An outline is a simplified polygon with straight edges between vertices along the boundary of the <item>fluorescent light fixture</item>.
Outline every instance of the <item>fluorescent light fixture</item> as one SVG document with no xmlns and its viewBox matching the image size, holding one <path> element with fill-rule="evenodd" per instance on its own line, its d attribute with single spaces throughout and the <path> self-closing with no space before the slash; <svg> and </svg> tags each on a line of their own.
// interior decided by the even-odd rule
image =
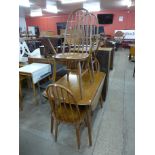
<svg viewBox="0 0 155 155">
<path fill-rule="evenodd" d="M 83 8 L 84 8 L 89 11 L 91 12 L 100 11 L 100 3 L 98 2 L 92 2 L 90 3 L 83 3 Z"/>
<path fill-rule="evenodd" d="M 128 0 L 127 5 L 129 7 L 131 7 L 132 3 L 131 0 Z"/>
<path fill-rule="evenodd" d="M 30 7 L 30 5 L 33 4 L 28 1 L 30 0 L 19 0 L 19 5 L 25 7 Z"/>
<path fill-rule="evenodd" d="M 85 2 L 87 0 L 61 0 L 62 5 L 63 4 L 76 3 Z"/>
<path fill-rule="evenodd" d="M 61 10 L 58 10 L 56 6 L 52 6 L 48 7 L 45 9 L 42 10 L 53 13 L 59 13 L 57 12 Z"/>
<path fill-rule="evenodd" d="M 31 10 L 30 16 L 32 17 L 41 16 L 42 16 L 42 10 L 41 9 L 37 9 L 35 10 Z"/>
<path fill-rule="evenodd" d="M 42 9 L 45 11 L 53 13 L 56 13 L 61 10 L 58 10 L 56 4 L 52 2 L 48 1 L 46 1 L 46 9 Z"/>
<path fill-rule="evenodd" d="M 123 0 L 122 3 L 122 5 L 126 5 L 127 7 L 131 7 L 132 5 L 132 1 L 130 0 Z"/>
</svg>

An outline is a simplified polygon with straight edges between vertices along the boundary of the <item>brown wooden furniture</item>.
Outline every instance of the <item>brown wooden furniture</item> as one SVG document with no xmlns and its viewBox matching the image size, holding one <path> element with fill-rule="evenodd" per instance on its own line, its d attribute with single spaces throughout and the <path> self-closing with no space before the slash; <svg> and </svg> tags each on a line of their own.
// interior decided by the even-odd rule
<svg viewBox="0 0 155 155">
<path fill-rule="evenodd" d="M 113 48 L 100 47 L 100 49 L 99 47 L 96 55 L 96 56 L 99 62 L 100 66 L 100 71 L 106 73 L 106 76 L 105 81 L 103 86 L 102 95 L 102 96 L 105 102 L 107 94 L 108 91 L 109 77 L 109 76 L 111 61 L 111 52 Z"/>
<path fill-rule="evenodd" d="M 64 39 L 63 48 L 62 54 L 56 54 L 54 57 L 56 61 L 65 61 L 70 64 L 68 65 L 72 67 L 72 63 L 77 64 L 77 74 L 79 75 L 79 79 L 80 93 L 81 99 L 83 98 L 82 77 L 88 70 L 89 72 L 89 73 L 91 81 L 95 80 L 94 79 L 93 72 L 93 66 L 92 55 L 95 42 L 96 43 L 98 43 L 97 39 L 97 35 L 95 29 L 95 27 L 98 23 L 97 17 L 93 14 L 88 12 L 89 11 L 83 8 L 79 8 L 81 9 L 77 9 L 72 12 L 71 13 L 68 18 L 64 35 Z M 68 51 L 66 51 L 66 44 L 68 47 Z M 82 52 L 78 52 L 80 48 Z M 98 31 L 98 27 L 96 27 L 97 29 L 97 33 Z"/>
<path fill-rule="evenodd" d="M 73 73 L 70 73 L 69 80 L 67 79 L 67 75 L 63 76 L 62 78 L 57 81 L 56 80 L 56 84 L 58 84 L 62 85 L 66 88 L 70 90 L 73 94 L 77 94 L 75 96 L 76 102 L 77 100 L 78 105 L 86 105 L 90 106 L 90 107 L 92 111 L 95 110 L 95 109 L 98 104 L 98 102 L 100 98 L 102 90 L 106 75 L 104 72 L 100 72 L 96 71 L 94 73 L 94 82 L 92 83 L 90 83 L 90 77 L 88 73 L 84 74 L 82 77 L 83 88 L 84 92 L 83 97 L 81 100 L 80 89 L 78 82 L 78 78 L 77 74 Z M 43 94 L 46 98 L 47 96 L 46 92 L 45 91 Z"/>
<path fill-rule="evenodd" d="M 50 103 L 51 109 L 51 131 L 53 134 L 53 123 L 55 120 L 55 141 L 57 141 L 58 124 L 62 122 L 67 123 L 69 123 L 75 126 L 76 130 L 76 134 L 77 138 L 78 149 L 80 149 L 80 127 L 81 123 L 84 123 L 85 121 L 88 128 L 89 142 L 90 147 L 92 145 L 91 126 L 90 116 L 90 112 L 88 106 L 79 106 L 73 93 L 68 89 L 61 85 L 57 84 L 52 84 L 50 85 L 49 85 L 46 91 Z"/>
<path fill-rule="evenodd" d="M 70 96 L 74 96 L 74 100 L 76 101 L 76 105 L 77 105 L 82 108 L 80 110 L 84 108 L 84 115 L 86 111 L 85 110 L 86 106 L 88 108 L 87 111 L 88 112 L 95 110 L 96 106 L 98 105 L 99 101 L 101 98 L 101 94 L 105 78 L 106 74 L 102 72 L 99 72 L 99 65 L 97 59 L 94 64 L 94 82 L 92 83 L 90 83 L 90 77 L 88 72 L 82 76 L 83 89 L 84 91 L 83 97 L 81 100 L 80 89 L 78 82 L 78 78 L 77 74 L 71 72 L 69 77 L 67 79 L 67 75 L 63 76 L 62 78 L 57 81 L 56 81 L 55 85 L 60 85 L 67 90 L 73 94 Z M 51 102 L 57 101 L 57 96 L 62 102 L 64 97 L 64 99 L 66 104 L 68 104 L 69 100 L 67 99 L 68 97 L 67 93 L 62 95 L 63 94 L 58 94 L 62 92 L 61 90 L 55 88 L 53 91 L 55 91 L 54 93 L 50 92 L 51 90 L 50 85 L 48 90 L 44 92 L 44 96 L 49 98 L 51 106 L 54 106 L 54 103 Z M 79 128 L 79 124 L 78 127 L 76 123 L 75 124 L 77 127 L 76 132 L 77 130 L 77 136 L 78 148 L 80 148 Z M 52 115 L 51 118 L 51 132 L 53 132 L 53 119 L 56 118 L 56 116 Z M 56 123 L 56 127 L 55 140 L 57 140 L 57 127 L 59 122 L 57 120 Z M 89 132 L 89 141 L 91 145 L 92 141 L 91 139 L 91 135 Z M 60 110 L 60 117 L 60 119 L 63 114 L 62 110 Z M 60 92 L 57 94 L 59 95 L 51 95 L 57 92 L 56 91 Z M 64 104 L 63 110 L 65 110 L 65 106 Z M 91 129 L 92 128 L 88 129 L 91 133 Z M 70 104 L 69 102 L 69 105 L 65 105 L 68 107 Z M 53 110 L 56 107 L 52 107 Z M 75 117 L 71 115 L 70 115 L 70 117 Z M 53 100 L 54 96 L 56 99 Z M 57 113 L 57 117 L 58 117 L 59 116 Z M 81 121 L 84 119 L 80 119 Z M 62 103 L 61 107 L 63 105 Z M 75 104 L 72 105 L 75 106 Z M 54 113 L 54 111 L 51 112 Z M 101 106 L 102 108 L 102 103 Z"/>
<path fill-rule="evenodd" d="M 110 67 L 111 71 L 113 68 L 114 54 L 114 48 L 110 47 L 100 47 L 96 50 L 98 51 L 102 51 L 107 52 L 105 51 L 109 52 L 110 56 Z"/>
</svg>

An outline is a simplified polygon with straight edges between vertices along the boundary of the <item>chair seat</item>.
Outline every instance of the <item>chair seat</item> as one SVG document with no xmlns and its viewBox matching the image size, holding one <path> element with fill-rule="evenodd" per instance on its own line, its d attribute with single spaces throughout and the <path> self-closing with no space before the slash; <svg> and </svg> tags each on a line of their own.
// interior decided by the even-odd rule
<svg viewBox="0 0 155 155">
<path fill-rule="evenodd" d="M 68 107 L 71 105 L 67 104 L 64 105 L 64 104 L 60 106 L 59 105 L 56 115 L 56 119 L 57 117 L 59 121 L 62 121 L 70 123 L 74 123 L 81 122 L 85 116 L 87 111 L 87 107 L 85 106 L 79 106 L 79 110 L 80 114 L 78 112 L 75 106 L 72 105 L 72 111 L 71 108 Z M 67 105 L 66 106 L 65 108 L 65 105 Z"/>
</svg>

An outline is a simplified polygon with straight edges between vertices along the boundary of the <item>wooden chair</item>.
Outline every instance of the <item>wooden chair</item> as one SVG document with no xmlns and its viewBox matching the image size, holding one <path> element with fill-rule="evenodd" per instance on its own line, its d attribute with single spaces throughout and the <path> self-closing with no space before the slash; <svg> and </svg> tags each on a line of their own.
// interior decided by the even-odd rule
<svg viewBox="0 0 155 155">
<path fill-rule="evenodd" d="M 77 9 L 71 13 L 69 17 L 68 18 L 66 27 L 64 35 L 63 54 L 65 51 L 66 44 L 68 45 L 69 49 L 68 53 L 69 52 L 84 53 L 88 53 L 90 56 L 91 58 L 94 54 L 94 53 L 98 47 L 99 43 L 98 24 L 98 20 L 96 16 L 92 13 L 89 13 L 86 9 L 82 8 L 81 9 Z"/>
<path fill-rule="evenodd" d="M 93 64 L 93 58 L 92 58 L 94 47 L 96 46 L 95 35 L 97 31 L 96 32 L 95 27 L 97 24 L 97 20 L 96 16 L 90 13 L 86 10 L 86 9 L 82 8 L 81 9 L 77 9 L 70 14 L 68 18 L 65 31 L 64 38 L 63 50 L 61 54 L 57 54 L 54 56 L 55 60 L 55 63 L 62 62 L 64 63 L 66 60 L 67 64 L 67 67 L 69 71 L 73 71 L 73 68 L 79 76 L 79 83 L 80 89 L 81 99 L 83 98 L 84 94 L 82 87 L 82 76 L 87 72 L 89 72 L 90 78 L 90 82 L 93 82 L 94 78 L 94 76 L 93 71 L 94 73 Z M 52 79 L 56 79 L 56 74 L 54 74 Z M 67 43 L 68 48 L 67 52 L 66 50 L 66 45 Z M 76 68 L 72 67 L 75 66 L 76 66 Z"/>
<path fill-rule="evenodd" d="M 122 31 L 118 31 L 114 34 L 114 38 L 116 42 L 119 46 L 120 47 L 122 48 L 123 47 L 122 43 L 125 37 L 125 35 Z"/>
<path fill-rule="evenodd" d="M 58 124 L 61 122 L 68 123 L 74 125 L 76 129 L 76 133 L 77 139 L 78 149 L 80 149 L 80 124 L 84 122 L 85 121 L 88 128 L 89 142 L 90 147 L 92 145 L 91 128 L 90 115 L 89 108 L 86 106 L 78 106 L 78 105 L 71 91 L 60 85 L 56 84 L 52 84 L 50 85 L 49 85 L 46 91 L 50 103 L 51 109 L 51 133 L 53 133 L 53 123 L 55 120 L 55 141 L 57 141 Z"/>
</svg>

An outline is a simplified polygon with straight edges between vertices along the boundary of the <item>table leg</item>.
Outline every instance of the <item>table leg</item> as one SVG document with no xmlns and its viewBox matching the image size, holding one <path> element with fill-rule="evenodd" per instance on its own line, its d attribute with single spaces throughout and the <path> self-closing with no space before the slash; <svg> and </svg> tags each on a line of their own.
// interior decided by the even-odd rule
<svg viewBox="0 0 155 155">
<path fill-rule="evenodd" d="M 38 104 L 38 102 L 36 98 L 37 97 L 36 92 L 35 84 L 32 82 L 33 91 L 36 104 Z"/>
<path fill-rule="evenodd" d="M 78 64 L 79 76 L 79 80 L 80 92 L 81 100 L 83 95 L 82 84 L 82 80 L 81 69 L 81 65 L 79 60 Z"/>
<path fill-rule="evenodd" d="M 23 98 L 21 84 L 21 80 L 19 78 L 19 102 L 20 110 L 23 110 Z"/>
<path fill-rule="evenodd" d="M 39 93 L 41 103 L 43 104 L 44 103 L 42 99 L 42 93 L 41 95 L 40 84 L 38 80 L 37 84 Z"/>
</svg>

